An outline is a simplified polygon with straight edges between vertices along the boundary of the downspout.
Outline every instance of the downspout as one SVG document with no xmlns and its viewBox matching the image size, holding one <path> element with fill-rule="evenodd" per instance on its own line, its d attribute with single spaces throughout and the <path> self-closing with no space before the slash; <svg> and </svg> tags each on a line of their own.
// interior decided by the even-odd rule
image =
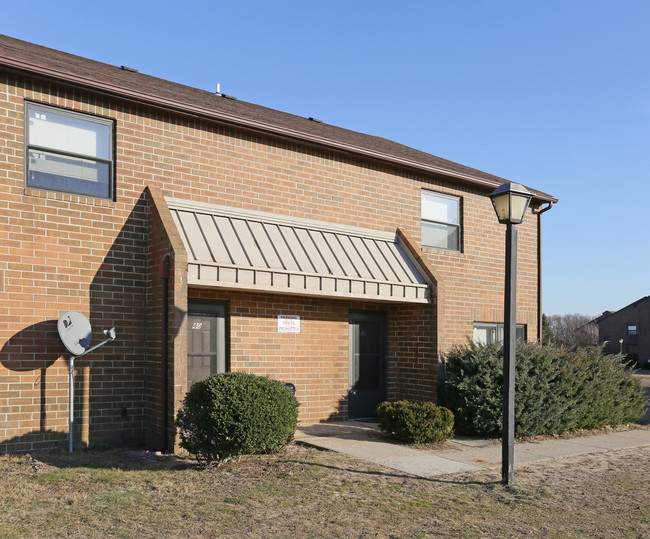
<svg viewBox="0 0 650 539">
<path fill-rule="evenodd" d="M 537 252 L 538 261 L 537 259 L 538 288 L 537 295 L 538 305 L 538 340 L 541 344 L 543 340 L 543 334 L 542 319 L 543 315 L 542 302 L 542 214 L 552 208 L 554 202 L 548 202 L 546 207 L 541 207 L 538 209 L 532 212 L 538 216 Z"/>
<path fill-rule="evenodd" d="M 168 452 L 168 427 L 169 422 L 168 418 L 169 410 L 169 382 L 168 378 L 169 374 L 169 348 L 168 344 L 169 336 L 168 312 L 169 308 L 169 289 L 170 255 L 168 254 L 161 259 L 160 274 L 162 281 L 162 355 L 163 372 L 162 376 L 163 392 L 163 420 L 162 425 L 163 443 L 162 448 L 163 452 Z"/>
</svg>

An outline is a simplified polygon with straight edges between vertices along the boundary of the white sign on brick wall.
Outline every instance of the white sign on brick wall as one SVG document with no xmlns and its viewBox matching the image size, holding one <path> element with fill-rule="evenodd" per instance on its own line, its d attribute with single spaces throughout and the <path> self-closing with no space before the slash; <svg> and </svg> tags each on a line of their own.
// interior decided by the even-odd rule
<svg viewBox="0 0 650 539">
<path fill-rule="evenodd" d="M 278 315 L 278 333 L 300 333 L 300 317 L 297 315 Z"/>
</svg>

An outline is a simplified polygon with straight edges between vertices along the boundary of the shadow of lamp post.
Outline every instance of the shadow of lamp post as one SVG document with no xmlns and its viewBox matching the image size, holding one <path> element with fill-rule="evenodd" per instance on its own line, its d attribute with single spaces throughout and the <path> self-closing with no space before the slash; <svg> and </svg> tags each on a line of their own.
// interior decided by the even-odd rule
<svg viewBox="0 0 650 539">
<path fill-rule="evenodd" d="M 525 187 L 516 183 L 506 183 L 499 187 L 489 195 L 492 201 L 499 223 L 506 224 L 505 265 L 504 338 L 503 393 L 502 461 L 502 484 L 511 485 L 513 481 L 514 461 L 514 407 L 515 385 L 516 331 L 516 273 L 517 251 L 517 232 L 515 225 L 520 224 L 523 220 L 529 205 L 532 195 Z"/>
</svg>

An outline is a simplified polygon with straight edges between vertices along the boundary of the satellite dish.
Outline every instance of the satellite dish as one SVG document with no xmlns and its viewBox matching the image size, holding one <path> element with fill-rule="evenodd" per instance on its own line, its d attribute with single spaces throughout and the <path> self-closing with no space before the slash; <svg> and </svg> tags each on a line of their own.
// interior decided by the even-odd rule
<svg viewBox="0 0 650 539">
<path fill-rule="evenodd" d="M 92 330 L 90 322 L 82 313 L 74 311 L 70 311 L 63 314 L 58 320 L 57 327 L 60 338 L 67 349 L 73 356 L 80 356 L 84 354 L 90 345 Z"/>
<path fill-rule="evenodd" d="M 103 332 L 108 338 L 90 349 L 90 344 L 92 333 L 92 329 L 89 321 L 82 313 L 74 311 L 69 311 L 61 315 L 57 324 L 58 333 L 63 343 L 71 355 L 68 362 L 69 372 L 69 453 L 73 452 L 74 399 L 74 365 L 75 359 L 84 355 L 116 339 L 116 333 L 114 327 Z"/>
</svg>

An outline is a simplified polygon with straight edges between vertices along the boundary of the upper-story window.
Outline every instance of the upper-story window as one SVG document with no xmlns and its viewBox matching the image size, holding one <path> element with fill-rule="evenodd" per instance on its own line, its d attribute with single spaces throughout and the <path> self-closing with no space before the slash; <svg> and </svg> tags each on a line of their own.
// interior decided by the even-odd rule
<svg viewBox="0 0 650 539">
<path fill-rule="evenodd" d="M 422 246 L 459 251 L 461 238 L 460 219 L 460 198 L 429 191 L 422 191 L 421 215 L 422 221 Z"/>
<path fill-rule="evenodd" d="M 111 198 L 113 194 L 113 121 L 33 103 L 28 103 L 26 109 L 28 118 L 26 135 L 27 147 L 26 186 L 106 198 Z"/>
<path fill-rule="evenodd" d="M 628 325 L 627 327 L 628 331 L 628 335 L 637 335 L 637 326 L 635 325 Z"/>
</svg>

